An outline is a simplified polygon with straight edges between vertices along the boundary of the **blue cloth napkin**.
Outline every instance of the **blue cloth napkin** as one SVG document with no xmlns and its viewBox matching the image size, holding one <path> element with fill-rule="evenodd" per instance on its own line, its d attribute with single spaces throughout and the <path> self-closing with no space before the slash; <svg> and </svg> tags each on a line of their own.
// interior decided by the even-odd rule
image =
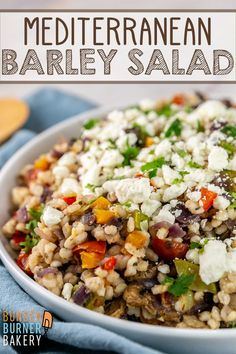
<svg viewBox="0 0 236 354">
<path fill-rule="evenodd" d="M 83 348 L 82 351 L 78 349 L 78 352 L 85 354 L 111 352 L 126 354 L 134 354 L 138 353 L 147 354 L 161 354 L 160 352 L 138 344 L 126 338 L 104 329 L 97 326 L 79 323 L 69 323 L 55 318 L 53 328 L 49 330 L 47 343 L 36 352 L 40 354 L 54 353 L 53 354 L 75 353 L 77 348 Z M 34 135 L 50 126 L 71 116 L 94 107 L 94 104 L 78 97 L 71 96 L 54 89 L 44 89 L 37 92 L 26 100 L 30 107 L 31 114 L 27 124 L 0 148 L 0 167 L 24 144 L 31 139 Z M 0 262 L 0 310 L 11 310 L 16 311 L 33 310 L 43 313 L 44 309 L 39 305 L 27 294 L 22 290 L 9 274 Z M 17 353 L 16 349 L 9 346 L 2 346 L 2 338 L 0 338 L 0 353 L 11 354 Z M 32 349 L 29 348 L 29 352 L 33 353 Z"/>
<path fill-rule="evenodd" d="M 95 107 L 95 104 L 79 97 L 66 94 L 64 92 L 54 89 L 42 89 L 37 91 L 31 96 L 25 99 L 30 108 L 30 116 L 23 129 L 17 132 L 4 144 L 0 148 L 0 169 L 6 161 L 23 145 L 29 141 L 32 137 L 53 125 L 66 119 L 67 118 Z"/>
</svg>

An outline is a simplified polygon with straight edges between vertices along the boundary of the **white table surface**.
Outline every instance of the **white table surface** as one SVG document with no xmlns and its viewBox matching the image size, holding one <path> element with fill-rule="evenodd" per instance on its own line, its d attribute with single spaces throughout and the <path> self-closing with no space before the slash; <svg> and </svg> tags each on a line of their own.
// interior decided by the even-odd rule
<svg viewBox="0 0 236 354">
<path fill-rule="evenodd" d="M 230 84 L 170 84 L 165 84 L 111 84 L 65 84 L 47 85 L 57 87 L 68 92 L 86 97 L 96 102 L 101 105 L 120 105 L 133 103 L 143 98 L 152 98 L 169 96 L 175 92 L 179 92 L 195 90 L 206 92 L 213 97 L 234 97 L 236 101 L 236 85 Z M 100 8 L 117 9 L 122 8 L 133 9 L 143 8 L 148 9 L 174 8 L 178 9 L 183 8 L 207 8 L 236 9 L 236 0 L 177 0 L 145 0 L 145 2 L 142 0 L 6 0 L 0 0 L 0 9 L 64 9 L 96 9 Z M 33 91 L 44 85 L 41 84 L 0 84 L 0 97 L 7 96 L 13 96 L 20 97 L 28 95 Z"/>
</svg>

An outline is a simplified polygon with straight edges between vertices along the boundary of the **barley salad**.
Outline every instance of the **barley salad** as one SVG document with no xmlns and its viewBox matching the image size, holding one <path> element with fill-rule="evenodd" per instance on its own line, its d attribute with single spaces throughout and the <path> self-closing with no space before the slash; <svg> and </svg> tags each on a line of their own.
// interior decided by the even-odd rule
<svg viewBox="0 0 236 354">
<path fill-rule="evenodd" d="M 17 252 L 16 262 L 28 275 L 45 288 L 69 301 L 101 313 L 121 319 L 165 326 L 215 329 L 236 327 L 236 112 L 236 108 L 228 101 L 211 101 L 197 93 L 192 95 L 176 95 L 172 99 L 159 101 L 145 100 L 135 106 L 119 111 L 113 111 L 100 121 L 95 117 L 85 123 L 80 137 L 67 141 L 63 140 L 31 164 L 24 167 L 12 192 L 13 209 L 11 217 L 3 227 L 3 233 L 9 238 L 11 247 Z"/>
</svg>

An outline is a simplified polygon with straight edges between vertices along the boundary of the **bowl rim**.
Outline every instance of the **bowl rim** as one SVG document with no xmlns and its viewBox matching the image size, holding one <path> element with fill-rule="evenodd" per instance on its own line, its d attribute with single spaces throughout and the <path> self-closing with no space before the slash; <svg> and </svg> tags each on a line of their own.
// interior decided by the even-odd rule
<svg viewBox="0 0 236 354">
<path fill-rule="evenodd" d="M 36 290 L 42 294 L 44 298 L 48 298 L 59 307 L 63 307 L 65 310 L 72 311 L 79 315 L 83 315 L 83 319 L 88 319 L 92 324 L 91 315 L 95 321 L 94 325 L 104 326 L 111 329 L 115 327 L 118 329 L 126 330 L 134 333 L 151 334 L 153 335 L 158 334 L 165 337 L 173 336 L 180 339 L 188 337 L 195 338 L 206 338 L 219 339 L 225 337 L 235 339 L 235 331 L 233 328 L 210 330 L 212 329 L 202 329 L 182 328 L 170 327 L 134 322 L 116 318 L 90 310 L 70 302 L 54 294 L 37 283 L 21 270 L 7 251 L 0 236 L 0 258 L 6 268 L 17 283 L 22 283 L 31 289 Z M 8 160 L 0 171 L 0 186 L 7 177 L 14 162 L 21 159 L 34 146 L 42 144 L 45 139 L 57 133 L 63 133 L 63 128 L 67 128 L 71 125 L 77 122 L 82 122 L 90 118 L 95 115 L 97 119 L 102 119 L 104 114 L 115 108 L 108 106 L 93 109 L 67 119 L 47 129 L 36 136 L 22 147 Z M 30 297 L 31 295 L 27 292 Z"/>
</svg>

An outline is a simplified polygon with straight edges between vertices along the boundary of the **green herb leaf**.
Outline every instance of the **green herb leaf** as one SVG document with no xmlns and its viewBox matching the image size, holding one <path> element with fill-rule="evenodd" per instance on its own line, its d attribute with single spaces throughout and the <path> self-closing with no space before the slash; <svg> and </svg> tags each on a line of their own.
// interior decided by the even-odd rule
<svg viewBox="0 0 236 354">
<path fill-rule="evenodd" d="M 193 111 L 193 107 L 189 106 L 185 106 L 184 109 L 185 112 L 187 113 L 191 113 Z"/>
<path fill-rule="evenodd" d="M 190 160 L 187 164 L 190 168 L 194 168 L 199 169 L 197 168 L 202 168 L 202 166 L 195 162 L 191 161 Z"/>
<path fill-rule="evenodd" d="M 23 251 L 27 253 L 29 253 L 34 246 L 39 242 L 40 238 L 34 231 L 35 229 L 38 225 L 38 223 L 43 212 L 43 211 L 42 207 L 36 209 L 34 208 L 29 208 L 28 212 L 29 214 L 33 219 L 26 223 L 25 227 L 28 231 L 28 233 L 26 236 L 25 241 L 20 243 L 20 247 L 21 246 Z"/>
<path fill-rule="evenodd" d="M 86 188 L 91 190 L 93 193 L 95 190 L 96 186 L 91 184 L 87 184 L 86 187 Z"/>
<path fill-rule="evenodd" d="M 200 249 L 201 248 L 201 244 L 198 242 L 191 242 L 190 245 L 190 249 Z"/>
<path fill-rule="evenodd" d="M 163 284 L 170 284 L 170 285 L 174 284 L 175 280 L 174 278 L 167 276 L 166 276 L 163 282 Z"/>
<path fill-rule="evenodd" d="M 37 220 L 38 221 L 39 221 L 41 216 L 43 212 L 42 208 L 35 209 L 33 208 L 29 208 L 28 212 L 32 218 Z"/>
<path fill-rule="evenodd" d="M 167 104 L 165 105 L 159 109 L 158 108 L 157 113 L 159 116 L 163 115 L 167 117 L 168 118 L 172 116 L 172 115 L 176 113 L 176 110 L 173 109 L 171 104 Z"/>
<path fill-rule="evenodd" d="M 175 152 L 177 152 L 179 156 L 183 158 L 187 156 L 187 152 L 186 151 L 182 149 L 179 149 Z"/>
<path fill-rule="evenodd" d="M 204 248 L 206 244 L 207 244 L 209 240 L 207 239 L 204 240 L 204 241 L 200 243 L 201 242 L 191 242 L 190 245 L 190 249 L 197 249 L 199 250 L 199 254 L 202 254 L 204 252 Z"/>
<path fill-rule="evenodd" d="M 117 148 L 114 140 L 110 139 L 108 139 L 109 145 L 110 143 L 110 148 L 112 149 L 116 149 Z"/>
<path fill-rule="evenodd" d="M 89 130 L 92 129 L 98 122 L 98 120 L 96 119 L 92 119 L 88 120 L 88 121 L 84 123 L 83 127 L 85 127 L 83 128 Z"/>
<path fill-rule="evenodd" d="M 193 282 L 195 278 L 195 275 L 193 274 L 189 275 L 181 275 L 176 279 L 174 281 L 169 287 L 168 290 L 168 292 L 175 296 L 180 296 L 188 291 L 190 286 Z"/>
<path fill-rule="evenodd" d="M 236 149 L 235 145 L 232 144 L 224 141 L 221 141 L 219 145 L 227 151 L 230 155 L 234 154 L 234 153 Z"/>
<path fill-rule="evenodd" d="M 179 184 L 183 182 L 183 179 L 181 178 L 177 178 L 173 180 L 172 183 L 172 184 L 176 185 Z"/>
<path fill-rule="evenodd" d="M 36 246 L 39 241 L 39 236 L 34 233 L 29 233 L 31 234 L 26 235 L 25 241 L 20 243 L 20 247 L 21 246 L 23 251 L 27 253 L 29 253 L 34 246 Z"/>
<path fill-rule="evenodd" d="M 183 178 L 186 174 L 187 175 L 190 173 L 188 171 L 179 171 L 179 173 Z"/>
<path fill-rule="evenodd" d="M 173 122 L 172 123 L 165 133 L 165 137 L 170 138 L 168 137 L 176 136 L 180 136 L 181 134 L 182 128 L 182 124 L 181 122 L 178 118 Z"/>
<path fill-rule="evenodd" d="M 166 162 L 164 158 L 165 157 L 161 157 L 153 161 L 149 162 L 145 164 L 141 167 L 141 171 L 144 172 L 157 169 L 162 167 Z"/>
<path fill-rule="evenodd" d="M 154 170 L 149 171 L 148 175 L 150 179 L 156 177 L 157 169 L 152 169 Z"/>
<path fill-rule="evenodd" d="M 130 201 L 128 201 L 122 204 L 122 205 L 128 208 L 130 208 L 132 204 Z"/>
<path fill-rule="evenodd" d="M 204 132 L 204 128 L 200 121 L 198 121 L 197 124 L 197 132 L 199 133 L 200 132 Z"/>
<path fill-rule="evenodd" d="M 124 158 L 123 165 L 123 166 L 127 166 L 131 164 L 131 160 L 137 159 L 136 158 L 139 153 L 140 151 L 141 150 L 137 147 L 133 146 L 129 146 L 122 154 Z"/>
<path fill-rule="evenodd" d="M 227 125 L 221 129 L 221 133 L 222 132 L 228 136 L 235 137 L 236 137 L 236 126 L 231 125 Z"/>
<path fill-rule="evenodd" d="M 37 226 L 38 225 L 38 221 L 36 220 L 31 220 L 26 224 L 25 228 L 26 226 L 26 229 L 32 232 L 34 232 L 34 230 Z"/>
<path fill-rule="evenodd" d="M 34 231 L 38 224 L 38 221 L 34 219 L 35 220 L 31 220 L 25 225 L 26 229 L 30 232 L 26 235 L 25 241 L 20 243 L 20 247 L 21 246 L 23 251 L 27 253 L 29 253 L 34 246 L 39 242 L 40 238 Z"/>
</svg>

